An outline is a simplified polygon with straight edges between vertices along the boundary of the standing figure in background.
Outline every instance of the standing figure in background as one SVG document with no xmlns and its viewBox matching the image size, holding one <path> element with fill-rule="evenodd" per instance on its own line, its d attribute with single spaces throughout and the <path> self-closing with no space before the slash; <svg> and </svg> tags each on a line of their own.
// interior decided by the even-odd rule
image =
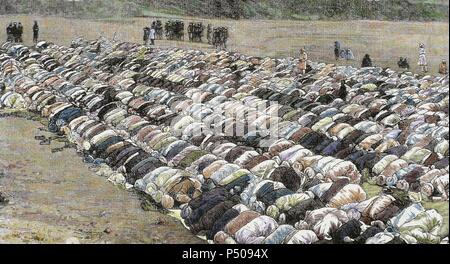
<svg viewBox="0 0 450 264">
<path fill-rule="evenodd" d="M 212 44 L 212 28 L 211 24 L 208 24 L 207 29 L 207 38 L 208 44 Z"/>
<path fill-rule="evenodd" d="M 305 74 L 306 72 L 308 56 L 305 50 L 306 49 L 301 48 L 300 50 L 299 59 L 298 69 L 301 74 Z"/>
<path fill-rule="evenodd" d="M 443 75 L 444 75 L 448 74 L 448 70 L 446 60 L 442 60 L 439 66 L 439 73 Z"/>
<path fill-rule="evenodd" d="M 228 32 L 228 28 L 224 27 L 218 27 L 213 29 L 212 42 L 212 46 L 213 44 L 215 48 L 221 50 L 226 50 L 227 48 Z"/>
<path fill-rule="evenodd" d="M 7 36 L 7 42 L 12 42 L 14 41 L 13 30 L 13 24 L 12 22 L 7 26 L 6 30 Z"/>
<path fill-rule="evenodd" d="M 347 48 L 345 51 L 345 57 L 347 61 L 350 60 L 355 60 L 354 54 L 353 53 L 350 48 Z"/>
<path fill-rule="evenodd" d="M 18 27 L 17 22 L 14 22 L 12 27 L 12 31 L 13 41 L 15 43 L 17 43 L 19 39 L 18 36 Z"/>
<path fill-rule="evenodd" d="M 146 27 L 142 30 L 144 30 L 143 37 L 144 45 L 146 46 L 148 45 L 149 37 L 149 30 L 151 30 L 147 27 Z"/>
<path fill-rule="evenodd" d="M 226 51 L 227 47 L 227 43 L 229 35 L 228 28 L 224 27 L 222 27 L 222 31 L 221 38 L 223 47 Z"/>
<path fill-rule="evenodd" d="M 18 32 L 18 42 L 21 43 L 23 42 L 23 27 L 20 21 L 18 24 L 17 30 L 18 28 L 17 34 Z"/>
<path fill-rule="evenodd" d="M 340 50 L 341 48 L 340 43 L 339 41 L 335 41 L 334 46 L 334 50 L 335 60 L 337 61 L 339 59 L 340 55 Z"/>
<path fill-rule="evenodd" d="M 426 56 L 425 45 L 422 43 L 420 43 L 419 46 L 419 55 L 418 64 L 421 68 L 423 73 L 427 73 L 428 71 L 427 60 Z"/>
<path fill-rule="evenodd" d="M 397 63 L 398 67 L 401 69 L 403 69 L 408 70 L 410 67 L 406 57 L 405 58 L 401 57 L 400 57 L 398 62 Z"/>
<path fill-rule="evenodd" d="M 34 21 L 33 30 L 33 42 L 36 43 L 38 42 L 39 34 L 39 27 L 37 21 Z"/>
<path fill-rule="evenodd" d="M 363 58 L 361 66 L 362 68 L 367 67 L 372 67 L 372 61 L 369 54 L 365 54 L 364 58 Z"/>
<path fill-rule="evenodd" d="M 194 23 L 192 22 L 190 22 L 188 26 L 188 38 L 190 42 L 192 42 L 194 37 L 193 38 L 194 28 Z"/>
<path fill-rule="evenodd" d="M 202 42 L 203 33 L 204 31 L 204 27 L 202 23 L 200 22 L 198 22 L 193 24 L 192 41 L 198 42 Z"/>
<path fill-rule="evenodd" d="M 151 27 L 149 30 L 150 45 L 155 45 L 156 32 L 155 27 Z"/>
</svg>

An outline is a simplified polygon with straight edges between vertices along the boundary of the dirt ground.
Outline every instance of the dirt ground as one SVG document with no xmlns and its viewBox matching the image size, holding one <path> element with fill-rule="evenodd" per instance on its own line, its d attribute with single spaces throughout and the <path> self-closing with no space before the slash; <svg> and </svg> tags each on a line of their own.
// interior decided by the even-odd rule
<svg viewBox="0 0 450 264">
<path fill-rule="evenodd" d="M 370 54 L 375 65 L 397 69 L 397 61 L 400 56 L 408 58 L 413 71 L 417 71 L 418 43 L 423 42 L 427 48 L 427 54 L 431 73 L 437 73 L 439 63 L 443 59 L 449 60 L 449 24 L 444 22 L 397 22 L 375 21 L 302 21 L 258 20 L 216 20 L 182 17 L 186 25 L 191 21 L 201 21 L 205 24 L 210 23 L 216 26 L 222 25 L 230 28 L 229 50 L 236 51 L 249 55 L 278 57 L 297 56 L 298 51 L 301 47 L 305 47 L 311 60 L 335 63 L 333 52 L 333 43 L 337 40 L 341 41 L 342 48 L 350 47 L 355 54 L 356 60 L 352 62 L 338 61 L 337 64 L 348 64 L 359 66 L 364 54 Z M 116 20 L 91 20 L 69 19 L 58 17 L 39 17 L 20 15 L 22 16 L 0 16 L 0 25 L 4 26 L 0 32 L 0 40 L 6 40 L 5 26 L 11 21 L 21 21 L 25 29 L 24 42 L 31 45 L 32 35 L 31 29 L 34 19 L 39 22 L 41 30 L 40 38 L 60 44 L 69 45 L 70 41 L 76 37 L 81 36 L 92 39 L 102 36 L 111 38 L 115 35 L 116 39 L 142 43 L 142 28 L 149 25 L 155 18 L 131 18 Z M 212 50 L 211 46 L 204 43 L 179 42 L 162 40 L 156 42 L 158 47 L 179 47 Z M 169 18 L 162 17 L 163 22 Z"/>
<path fill-rule="evenodd" d="M 0 121 L 0 192 L 9 202 L 5 204 L 0 202 L 0 243 L 184 243 L 204 243 L 196 237 L 177 220 L 159 211 L 147 203 L 143 207 L 142 200 L 137 193 L 114 186 L 88 168 L 72 147 L 56 152 L 51 151 L 65 146 L 64 140 L 54 139 L 50 145 L 40 145 L 40 141 L 35 139 L 35 136 L 55 137 L 51 133 L 41 130 L 45 126 L 39 122 L 15 117 L 2 117 Z"/>
</svg>

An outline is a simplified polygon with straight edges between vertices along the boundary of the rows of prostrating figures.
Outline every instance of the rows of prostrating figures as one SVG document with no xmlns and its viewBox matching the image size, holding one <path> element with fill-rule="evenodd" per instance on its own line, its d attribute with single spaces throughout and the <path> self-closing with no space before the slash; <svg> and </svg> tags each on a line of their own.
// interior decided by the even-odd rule
<svg viewBox="0 0 450 264">
<path fill-rule="evenodd" d="M 66 133 L 88 160 L 101 165 L 100 173 L 117 183 L 135 187 L 166 208 L 180 208 L 182 219 L 194 234 L 203 234 L 214 243 L 448 243 L 448 238 L 442 239 L 442 217 L 434 210 L 425 210 L 412 192 L 423 198 L 448 199 L 448 78 L 426 77 L 419 79 L 411 74 L 398 75 L 394 72 L 377 68 L 358 69 L 313 63 L 309 72 L 298 80 L 291 74 L 297 62 L 292 59 L 255 58 L 227 52 L 211 53 L 181 49 L 150 50 L 132 43 L 111 44 L 102 42 L 104 53 L 96 54 L 92 52 L 97 43 L 87 43 L 74 48 L 38 43 L 36 52 L 22 46 L 3 45 L 3 53 L 0 57 L 3 78 L 15 90 L 6 92 L 0 99 L 4 106 L 24 106 L 49 118 L 49 129 L 56 133 Z M 370 199 L 359 184 L 372 180 L 388 188 Z"/>
</svg>

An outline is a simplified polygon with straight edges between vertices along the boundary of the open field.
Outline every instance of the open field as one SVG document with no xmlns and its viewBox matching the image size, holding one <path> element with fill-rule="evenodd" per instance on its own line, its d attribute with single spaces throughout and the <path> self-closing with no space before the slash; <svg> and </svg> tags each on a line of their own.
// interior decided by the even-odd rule
<svg viewBox="0 0 450 264">
<path fill-rule="evenodd" d="M 438 22 L 395 22 L 373 21 L 352 21 L 338 22 L 316 21 L 230 20 L 214 20 L 183 17 L 186 23 L 193 20 L 220 25 L 228 26 L 230 30 L 229 49 L 250 55 L 278 57 L 297 56 L 299 48 L 305 47 L 309 54 L 311 60 L 334 63 L 333 44 L 335 40 L 339 40 L 343 47 L 351 47 L 356 57 L 356 61 L 352 62 L 339 61 L 338 64 L 350 64 L 358 66 L 365 53 L 369 53 L 376 65 L 397 69 L 396 63 L 400 55 L 408 58 L 413 71 L 417 71 L 417 45 L 421 42 L 426 44 L 429 64 L 431 73 L 436 73 L 439 64 L 442 59 L 449 60 L 449 52 L 448 37 L 449 27 L 448 23 Z M 69 19 L 58 17 L 8 16 L 0 16 L 0 25 L 6 25 L 11 21 L 22 21 L 25 28 L 24 42 L 31 45 L 31 28 L 33 20 L 38 20 L 41 27 L 41 34 L 40 38 L 60 44 L 68 45 L 74 37 L 81 36 L 92 39 L 102 36 L 112 38 L 116 33 L 116 39 L 123 41 L 141 42 L 143 26 L 150 24 L 153 18 L 135 18 L 115 20 L 89 20 Z M 184 42 L 166 41 L 157 41 L 157 47 L 169 47 L 173 46 L 206 50 L 213 49 L 206 44 Z M 5 33 L 3 29 L 0 33 L 0 39 L 6 39 Z"/>
</svg>

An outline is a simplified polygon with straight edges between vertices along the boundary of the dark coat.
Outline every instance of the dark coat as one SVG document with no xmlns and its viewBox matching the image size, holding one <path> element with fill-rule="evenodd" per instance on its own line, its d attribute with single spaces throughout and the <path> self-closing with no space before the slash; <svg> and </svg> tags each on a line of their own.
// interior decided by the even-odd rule
<svg viewBox="0 0 450 264">
<path fill-rule="evenodd" d="M 312 211 L 316 209 L 321 208 L 325 206 L 322 202 L 316 199 L 309 199 L 302 201 L 294 206 L 285 213 L 286 217 L 286 223 L 289 224 L 293 225 L 300 220 L 304 220 L 307 211 Z"/>
<path fill-rule="evenodd" d="M 232 209 L 229 209 L 216 221 L 212 227 L 207 233 L 206 235 L 207 239 L 213 239 L 215 234 L 223 230 L 226 225 L 226 224 L 239 215 L 239 211 L 236 210 L 236 209 L 230 208 Z"/>
<path fill-rule="evenodd" d="M 366 56 L 365 56 L 362 61 L 361 67 L 372 67 L 372 61 L 370 57 Z"/>
</svg>

